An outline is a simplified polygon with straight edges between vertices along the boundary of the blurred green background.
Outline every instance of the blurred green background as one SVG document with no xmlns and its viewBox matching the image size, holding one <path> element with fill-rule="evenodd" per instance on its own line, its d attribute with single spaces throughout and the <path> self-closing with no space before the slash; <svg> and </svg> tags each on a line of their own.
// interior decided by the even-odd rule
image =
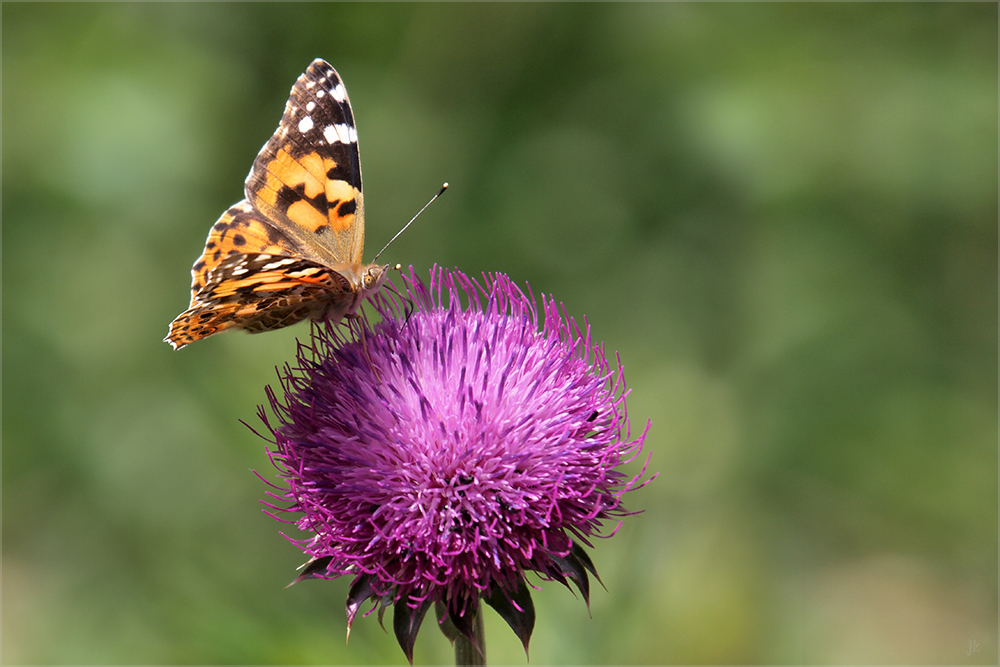
<svg viewBox="0 0 1000 667">
<path fill-rule="evenodd" d="M 5 4 L 3 8 L 3 396 L 3 660 L 10 663 L 406 663 L 395 641 L 368 617 L 344 645 L 346 580 L 283 588 L 303 559 L 258 504 L 266 489 L 250 470 L 271 474 L 262 442 L 245 428 L 305 326 L 261 336 L 227 333 L 175 353 L 161 341 L 172 318 L 188 305 L 189 270 L 213 221 L 238 199 L 253 157 L 277 126 L 291 84 L 315 56 L 330 60 L 348 84 L 361 138 L 368 219 L 368 259 L 447 179 L 453 186 L 385 255 L 385 261 L 503 272 L 563 301 L 626 365 L 633 424 L 654 423 L 647 445 L 660 479 L 627 500 L 644 511 L 591 553 L 608 589 L 594 591 L 591 610 L 555 583 L 538 592 L 532 663 L 996 663 L 997 659 L 997 144 L 997 4 L 799 5 Z M 525 664 L 518 641 L 491 609 L 486 618 L 490 662 Z M 415 646 L 418 664 L 453 660 L 445 637 L 427 624 Z"/>
</svg>

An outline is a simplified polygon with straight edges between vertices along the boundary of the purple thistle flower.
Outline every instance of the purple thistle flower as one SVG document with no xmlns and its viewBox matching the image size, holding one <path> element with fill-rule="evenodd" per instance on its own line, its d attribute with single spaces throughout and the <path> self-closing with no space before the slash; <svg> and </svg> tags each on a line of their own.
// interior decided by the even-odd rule
<svg viewBox="0 0 1000 667">
<path fill-rule="evenodd" d="M 308 344 L 300 343 L 295 367 L 282 372 L 280 399 L 269 386 L 267 395 L 280 424 L 272 428 L 262 407 L 261 417 L 275 438 L 271 458 L 289 487 L 269 495 L 292 505 L 274 510 L 297 514 L 294 524 L 312 537 L 293 541 L 312 558 L 296 580 L 354 575 L 347 601 L 348 629 L 366 598 L 379 601 L 379 619 L 387 605 L 394 605 L 394 630 L 411 664 L 414 641 L 424 615 L 433 602 L 447 635 L 462 634 L 475 644 L 474 624 L 480 598 L 495 608 L 527 647 L 535 617 L 525 573 L 533 570 L 543 579 L 575 583 L 589 604 L 588 572 L 597 573 L 582 546 L 601 534 L 604 520 L 629 514 L 621 506 L 621 495 L 646 483 L 614 469 L 639 455 L 648 429 L 635 438 L 630 434 L 621 364 L 608 362 L 601 346 L 543 295 L 540 322 L 533 296 L 527 296 L 505 275 L 489 275 L 480 283 L 457 271 L 432 270 L 429 288 L 411 270 L 403 279 L 407 300 L 382 293 L 373 303 L 382 320 L 347 339 L 339 327 L 317 326 Z"/>
</svg>

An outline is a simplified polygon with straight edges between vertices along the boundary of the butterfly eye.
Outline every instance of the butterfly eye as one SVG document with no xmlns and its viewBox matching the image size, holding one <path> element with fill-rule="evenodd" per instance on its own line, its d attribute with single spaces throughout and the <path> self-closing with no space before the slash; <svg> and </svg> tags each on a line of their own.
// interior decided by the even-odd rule
<svg viewBox="0 0 1000 667">
<path fill-rule="evenodd" d="M 365 290 L 370 289 L 377 284 L 379 279 L 384 271 L 383 267 L 377 266 L 373 266 L 366 271 L 363 278 L 363 286 Z"/>
</svg>

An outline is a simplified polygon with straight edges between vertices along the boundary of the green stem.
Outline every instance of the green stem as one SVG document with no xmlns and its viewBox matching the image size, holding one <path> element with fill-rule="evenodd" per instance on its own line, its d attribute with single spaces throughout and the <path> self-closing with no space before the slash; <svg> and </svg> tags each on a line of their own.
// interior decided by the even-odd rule
<svg viewBox="0 0 1000 667">
<path fill-rule="evenodd" d="M 485 654 L 486 650 L 482 608 L 480 607 L 476 614 L 474 635 L 478 643 L 479 649 L 468 639 L 463 635 L 459 634 L 454 643 L 455 653 L 455 665 L 470 665 L 474 666 L 487 664 Z"/>
</svg>

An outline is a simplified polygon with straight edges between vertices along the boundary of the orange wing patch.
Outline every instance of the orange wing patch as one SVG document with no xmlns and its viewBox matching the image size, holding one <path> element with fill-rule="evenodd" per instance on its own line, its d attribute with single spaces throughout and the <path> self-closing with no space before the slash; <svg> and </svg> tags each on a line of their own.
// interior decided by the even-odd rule
<svg viewBox="0 0 1000 667">
<path fill-rule="evenodd" d="M 301 200 L 290 205 L 286 212 L 287 217 L 293 222 L 303 228 L 314 233 L 322 231 L 328 225 L 328 218 L 307 200 Z"/>
<path fill-rule="evenodd" d="M 326 183 L 326 198 L 329 203 L 329 224 L 334 233 L 340 233 L 349 229 L 353 226 L 357 213 L 357 205 L 361 192 L 345 181 L 331 181 Z"/>
</svg>

